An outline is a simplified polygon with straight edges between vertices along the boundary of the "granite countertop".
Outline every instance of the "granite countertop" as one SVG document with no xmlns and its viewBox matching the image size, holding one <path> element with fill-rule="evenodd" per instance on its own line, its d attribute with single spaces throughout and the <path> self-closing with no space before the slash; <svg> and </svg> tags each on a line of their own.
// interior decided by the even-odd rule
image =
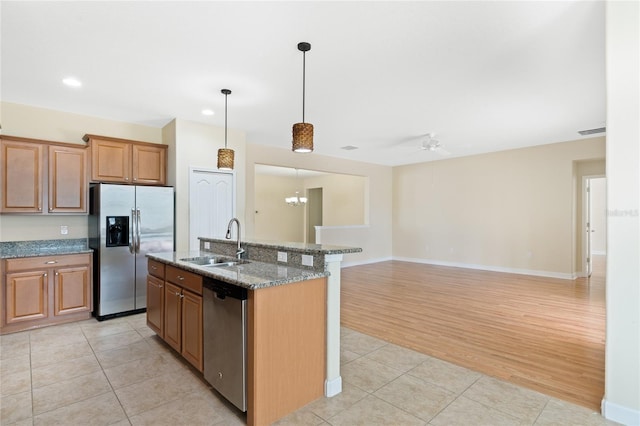
<svg viewBox="0 0 640 426">
<path fill-rule="evenodd" d="M 333 245 L 292 242 L 283 242 L 259 240 L 247 239 L 243 239 L 241 244 L 245 245 L 249 244 L 255 247 L 260 247 L 274 249 L 279 249 L 289 251 L 294 251 L 309 254 L 321 254 L 325 255 L 340 254 L 357 253 L 362 252 L 362 249 L 358 247 L 350 247 Z M 231 244 L 235 244 L 235 239 L 231 240 L 227 239 L 218 238 L 198 237 L 198 239 L 204 242 L 214 242 Z"/>
<path fill-rule="evenodd" d="M 0 259 L 5 259 L 31 257 L 49 256 L 75 254 L 91 253 L 93 250 L 89 248 L 87 238 L 81 239 L 69 239 L 47 240 L 22 241 L 0 242 Z"/>
<path fill-rule="evenodd" d="M 179 259 L 206 256 L 216 256 L 217 254 L 207 251 L 185 251 L 181 252 L 148 253 L 147 257 L 200 275 L 212 278 L 252 290 L 320 278 L 329 276 L 329 272 L 309 269 L 302 269 L 290 266 L 286 266 L 252 260 L 248 260 L 244 263 L 222 267 L 199 266 Z"/>
</svg>

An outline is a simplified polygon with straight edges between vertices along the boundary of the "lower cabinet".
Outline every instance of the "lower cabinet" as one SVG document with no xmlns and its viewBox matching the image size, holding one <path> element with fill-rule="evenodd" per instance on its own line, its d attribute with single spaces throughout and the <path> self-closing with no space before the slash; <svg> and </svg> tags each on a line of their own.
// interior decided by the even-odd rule
<svg viewBox="0 0 640 426">
<path fill-rule="evenodd" d="M 149 273 L 156 274 L 147 276 L 147 324 L 170 346 L 179 353 L 199 371 L 203 372 L 203 316 L 202 293 L 202 276 L 167 265 L 163 281 L 158 276 L 159 264 L 149 259 Z"/>
<path fill-rule="evenodd" d="M 4 297 L 4 314 L 1 320 L 2 332 L 11 332 L 58 323 L 90 318 L 92 307 L 91 254 L 68 255 L 22 258 L 5 260 L 4 270 L 6 274 L 2 290 Z"/>
<path fill-rule="evenodd" d="M 163 318 L 164 314 L 164 281 L 156 277 L 149 275 L 147 278 L 147 325 L 157 334 L 162 337 L 164 334 L 164 322 Z"/>
</svg>

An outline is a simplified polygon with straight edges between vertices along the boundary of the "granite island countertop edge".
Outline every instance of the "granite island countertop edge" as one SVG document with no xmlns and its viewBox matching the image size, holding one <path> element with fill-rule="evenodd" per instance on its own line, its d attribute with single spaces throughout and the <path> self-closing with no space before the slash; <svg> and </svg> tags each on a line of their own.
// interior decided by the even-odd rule
<svg viewBox="0 0 640 426">
<path fill-rule="evenodd" d="M 331 274 L 327 271 L 308 270 L 289 266 L 285 266 L 252 260 L 242 264 L 224 267 L 215 267 L 199 266 L 179 259 L 203 256 L 214 256 L 218 254 L 207 251 L 186 251 L 181 252 L 147 253 L 148 258 L 206 277 L 210 277 L 224 282 L 242 287 L 250 290 L 254 290 L 326 277 Z"/>
</svg>

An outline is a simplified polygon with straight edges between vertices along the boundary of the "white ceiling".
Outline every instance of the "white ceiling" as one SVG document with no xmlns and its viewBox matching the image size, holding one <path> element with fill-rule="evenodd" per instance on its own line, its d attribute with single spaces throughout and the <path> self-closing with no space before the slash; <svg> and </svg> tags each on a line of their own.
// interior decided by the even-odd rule
<svg viewBox="0 0 640 426">
<path fill-rule="evenodd" d="M 315 124 L 315 153 L 388 165 L 406 164 L 443 158 L 436 152 L 419 150 L 420 136 L 432 132 L 452 157 L 582 138 L 576 131 L 605 126 L 604 5 L 603 1 L 345 2 L 181 2 L 140 1 L 136 2 L 29 2 L 1 1 L 1 99 L 5 101 L 160 127 L 175 117 L 224 127 L 224 87 L 233 90 L 228 99 L 228 127 L 246 131 L 248 142 L 291 149 L 291 126 L 302 119 L 302 53 L 296 49 L 299 41 L 308 41 L 312 47 L 306 55 L 306 121 Z M 82 88 L 71 89 L 60 83 L 68 75 L 82 80 Z M 215 116 L 202 116 L 202 108 L 214 108 Z M 349 152 L 340 148 L 348 144 L 360 148 Z"/>
</svg>

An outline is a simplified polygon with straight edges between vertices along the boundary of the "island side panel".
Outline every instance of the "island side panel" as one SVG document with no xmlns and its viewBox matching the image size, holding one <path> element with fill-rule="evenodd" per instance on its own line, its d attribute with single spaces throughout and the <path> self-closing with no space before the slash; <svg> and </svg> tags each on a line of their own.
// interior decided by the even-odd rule
<svg viewBox="0 0 640 426">
<path fill-rule="evenodd" d="M 248 322 L 247 326 L 248 358 L 247 386 L 248 400 L 247 421 L 249 425 L 267 425 L 324 395 L 326 356 L 326 278 L 311 280 L 250 291 L 248 298 Z"/>
</svg>

